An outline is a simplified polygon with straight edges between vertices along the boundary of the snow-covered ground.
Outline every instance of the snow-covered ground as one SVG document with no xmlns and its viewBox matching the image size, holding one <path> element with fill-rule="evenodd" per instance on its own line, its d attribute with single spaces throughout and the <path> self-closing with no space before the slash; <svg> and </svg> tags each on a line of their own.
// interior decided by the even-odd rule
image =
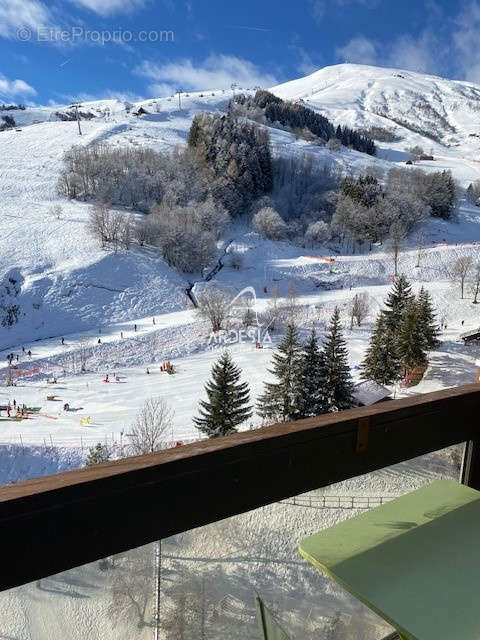
<svg viewBox="0 0 480 640">
<path fill-rule="evenodd" d="M 19 357 L 17 386 L 0 388 L 0 406 L 14 401 L 41 409 L 24 421 L 8 420 L 4 410 L 0 416 L 0 482 L 15 482 L 27 477 L 69 469 L 81 464 L 88 448 L 98 442 L 126 445 L 131 424 L 144 401 L 153 396 L 164 398 L 176 413 L 168 441 L 188 441 L 199 436 L 192 422 L 212 365 L 224 346 L 211 343 L 207 325 L 199 320 L 184 294 L 189 279 L 168 267 L 151 248 L 115 254 L 100 249 L 86 231 L 89 203 L 62 201 L 54 189 L 64 154 L 72 145 L 104 140 L 113 145 L 143 145 L 166 151 L 184 143 L 192 118 L 198 111 L 223 111 L 230 96 L 226 91 L 184 94 L 180 110 L 176 97 L 151 100 L 129 106 L 114 100 L 81 105 L 96 116 L 82 123 L 83 137 L 78 136 L 77 123 L 58 120 L 54 113 L 66 107 L 38 108 L 12 112 L 21 130 L 0 132 L 0 200 L 1 204 L 0 303 L 20 305 L 20 321 L 11 328 L 0 327 L 0 380 L 7 380 L 6 356 L 12 352 Z M 399 141 L 380 144 L 377 159 L 346 149 L 336 152 L 309 143 L 281 130 L 270 129 L 274 154 L 312 154 L 320 164 L 334 164 L 353 174 L 373 165 L 383 170 L 406 163 L 406 148 L 418 143 L 436 159 L 419 163 L 426 170 L 450 169 L 463 188 L 480 177 L 479 86 L 419 74 L 341 64 L 272 90 L 287 99 L 301 99 L 337 122 L 357 127 L 383 126 L 397 133 Z M 286 622 L 299 634 L 298 621 L 314 611 L 312 623 L 321 627 L 320 616 L 355 612 L 357 606 L 301 561 L 295 548 L 300 537 L 356 512 L 279 504 L 165 542 L 165 567 L 172 573 L 208 571 L 215 586 L 213 600 L 243 603 L 246 625 L 250 624 L 253 585 L 286 614 Z M 307 250 L 285 243 L 264 241 L 237 221 L 228 232 L 235 246 L 245 254 L 245 265 L 238 272 L 227 266 L 217 274 L 217 281 L 238 291 L 253 286 L 261 312 L 276 286 L 283 298 L 294 283 L 305 329 L 315 323 L 321 334 L 335 305 L 341 308 L 355 378 L 377 313 L 391 284 L 393 262 L 380 246 L 358 255 L 337 254 L 329 267 L 330 248 Z M 414 237 L 400 257 L 400 267 L 418 290 L 423 283 L 430 291 L 444 330 L 425 377 L 417 387 L 397 394 L 426 392 L 475 381 L 480 348 L 459 344 L 459 334 L 480 325 L 479 312 L 469 299 L 462 300 L 450 281 L 451 266 L 460 254 L 480 259 L 480 209 L 466 204 L 462 196 L 456 222 L 431 220 L 425 225 L 428 241 L 418 268 Z M 16 638 L 133 637 L 131 629 L 119 636 L 109 623 L 104 629 L 99 622 L 107 610 L 106 577 L 89 567 L 0 597 L 0 638 Z M 455 477 L 459 470 L 450 452 L 436 454 L 323 490 L 328 495 L 392 497 L 440 477 Z M 273 350 L 280 336 L 274 333 L 259 351 L 250 338 L 227 345 L 251 387 L 253 401 L 262 389 Z M 350 331 L 346 312 L 350 299 L 361 290 L 371 297 L 371 312 L 364 326 Z M 91 352 L 87 373 L 79 374 L 78 350 L 87 347 Z M 172 360 L 178 370 L 173 377 L 159 371 L 163 360 Z M 77 615 L 78 626 L 66 633 L 63 620 Z M 436 141 L 417 132 L 419 123 L 426 132 L 436 126 Z M 60 220 L 50 213 L 56 203 L 63 207 Z M 139 117 L 132 114 L 141 106 L 150 113 Z M 37 619 L 47 607 L 49 614 L 39 626 Z M 59 380 L 55 386 L 46 381 L 53 375 Z M 368 628 L 364 637 L 376 637 Z M 108 372 L 111 382 L 102 382 Z"/>
</svg>

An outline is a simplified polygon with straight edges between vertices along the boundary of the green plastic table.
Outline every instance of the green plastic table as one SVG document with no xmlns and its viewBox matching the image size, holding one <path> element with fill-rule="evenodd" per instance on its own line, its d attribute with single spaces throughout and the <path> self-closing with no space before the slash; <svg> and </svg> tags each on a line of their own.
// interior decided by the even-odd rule
<svg viewBox="0 0 480 640">
<path fill-rule="evenodd" d="M 309 561 L 328 575 L 387 622 L 406 640 L 480 640 L 480 492 L 452 481 L 441 480 L 304 539 L 300 544 L 300 553 Z"/>
</svg>

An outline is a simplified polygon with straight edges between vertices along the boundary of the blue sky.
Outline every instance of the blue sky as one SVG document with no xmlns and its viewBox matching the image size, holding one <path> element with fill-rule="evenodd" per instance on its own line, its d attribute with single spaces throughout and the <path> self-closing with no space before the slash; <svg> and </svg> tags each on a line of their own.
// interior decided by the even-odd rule
<svg viewBox="0 0 480 640">
<path fill-rule="evenodd" d="M 169 95 L 177 88 L 188 90 L 229 87 L 233 81 L 240 86 L 269 86 L 304 75 L 324 66 L 345 61 L 406 68 L 480 83 L 480 0 L 243 0 L 236 2 L 224 0 L 5 0 L 0 0 L 0 101 L 21 101 L 41 104 L 116 96 L 130 98 Z"/>
</svg>

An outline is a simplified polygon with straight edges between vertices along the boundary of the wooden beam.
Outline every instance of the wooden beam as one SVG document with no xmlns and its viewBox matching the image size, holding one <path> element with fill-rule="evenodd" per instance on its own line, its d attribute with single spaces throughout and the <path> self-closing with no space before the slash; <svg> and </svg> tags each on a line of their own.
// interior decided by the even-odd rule
<svg viewBox="0 0 480 640">
<path fill-rule="evenodd" d="M 462 387 L 322 416 L 201 442 L 155 454 L 131 458 L 0 488 L 0 533 L 3 553 L 0 590 L 20 585 L 117 553 L 317 488 L 356 476 L 461 442 L 480 438 L 480 385 Z M 358 452 L 358 430 L 368 417 L 368 447 Z"/>
</svg>

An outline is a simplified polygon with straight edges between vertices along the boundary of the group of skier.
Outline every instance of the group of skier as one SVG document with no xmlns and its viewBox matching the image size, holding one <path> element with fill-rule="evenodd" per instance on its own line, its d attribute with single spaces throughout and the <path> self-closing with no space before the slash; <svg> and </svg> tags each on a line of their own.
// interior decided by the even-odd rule
<svg viewBox="0 0 480 640">
<path fill-rule="evenodd" d="M 28 410 L 26 405 L 24 404 L 20 406 L 14 398 L 11 404 L 9 400 L 8 403 L 5 407 L 1 407 L 6 411 L 8 419 L 12 417 L 12 412 L 15 412 L 15 417 L 28 418 Z"/>
</svg>

